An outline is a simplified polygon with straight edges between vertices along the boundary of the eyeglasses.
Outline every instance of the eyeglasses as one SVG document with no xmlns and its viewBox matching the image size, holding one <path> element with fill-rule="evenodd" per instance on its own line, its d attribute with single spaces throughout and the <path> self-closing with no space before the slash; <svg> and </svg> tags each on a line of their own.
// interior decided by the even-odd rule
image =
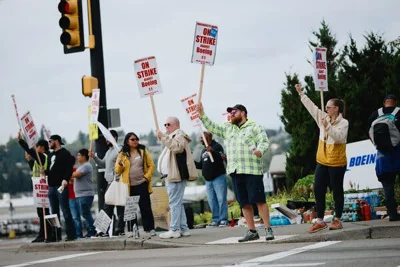
<svg viewBox="0 0 400 267">
<path fill-rule="evenodd" d="M 326 108 L 325 106 L 326 110 L 328 110 L 332 108 L 335 108 L 337 106 L 326 106 Z"/>
<path fill-rule="evenodd" d="M 133 141 L 139 141 L 139 139 L 137 138 L 131 138 L 128 140 Z"/>
<path fill-rule="evenodd" d="M 233 116 L 239 111 L 237 110 L 233 110 L 229 113 Z"/>
<path fill-rule="evenodd" d="M 167 127 L 171 126 L 171 124 L 169 123 L 165 123 L 164 126 Z"/>
</svg>

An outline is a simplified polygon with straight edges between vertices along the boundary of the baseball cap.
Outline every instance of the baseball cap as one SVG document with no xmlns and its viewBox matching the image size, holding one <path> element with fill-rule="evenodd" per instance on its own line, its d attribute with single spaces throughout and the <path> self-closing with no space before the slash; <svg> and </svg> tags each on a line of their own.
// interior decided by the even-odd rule
<svg viewBox="0 0 400 267">
<path fill-rule="evenodd" d="M 387 100 L 391 99 L 395 101 L 397 101 L 397 100 L 396 96 L 392 94 L 387 94 L 389 95 L 386 95 L 383 102 L 385 102 Z"/>
<path fill-rule="evenodd" d="M 50 140 L 55 140 L 53 141 L 58 140 L 59 141 L 61 145 L 65 145 L 64 144 L 62 141 L 61 137 L 58 135 L 51 135 L 49 139 Z"/>
<path fill-rule="evenodd" d="M 233 110 L 237 110 L 244 111 L 246 114 L 247 116 L 247 111 L 246 107 L 240 104 L 236 104 L 236 105 L 232 107 L 228 107 L 227 109 L 227 113 L 228 111 L 229 113 Z"/>
</svg>

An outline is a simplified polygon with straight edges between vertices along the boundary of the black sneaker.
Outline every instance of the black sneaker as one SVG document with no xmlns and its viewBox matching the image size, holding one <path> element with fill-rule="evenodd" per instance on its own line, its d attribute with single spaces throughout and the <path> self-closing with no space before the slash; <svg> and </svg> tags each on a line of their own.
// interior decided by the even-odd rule
<svg viewBox="0 0 400 267">
<path fill-rule="evenodd" d="M 32 239 L 31 243 L 40 243 L 45 241 L 45 240 L 43 236 L 40 236 L 36 237 L 33 241 Z"/>
<path fill-rule="evenodd" d="M 246 242 L 254 240 L 258 240 L 260 238 L 258 232 L 253 233 L 249 229 L 246 234 L 243 238 L 239 239 L 238 242 Z"/>
<path fill-rule="evenodd" d="M 71 241 L 75 241 L 77 239 L 74 237 L 68 237 L 63 241 L 67 242 Z"/>
</svg>

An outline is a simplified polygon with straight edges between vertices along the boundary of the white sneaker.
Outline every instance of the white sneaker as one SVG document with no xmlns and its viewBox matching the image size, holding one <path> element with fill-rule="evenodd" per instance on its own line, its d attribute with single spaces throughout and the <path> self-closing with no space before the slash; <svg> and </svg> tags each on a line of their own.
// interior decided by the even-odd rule
<svg viewBox="0 0 400 267">
<path fill-rule="evenodd" d="M 170 230 L 166 232 L 160 234 L 159 237 L 163 239 L 176 238 L 180 238 L 181 236 L 181 235 L 180 231 L 174 231 Z"/>
<path fill-rule="evenodd" d="M 191 234 L 189 230 L 185 230 L 187 231 L 180 231 L 180 233 L 182 237 L 186 237 L 191 236 Z"/>
</svg>

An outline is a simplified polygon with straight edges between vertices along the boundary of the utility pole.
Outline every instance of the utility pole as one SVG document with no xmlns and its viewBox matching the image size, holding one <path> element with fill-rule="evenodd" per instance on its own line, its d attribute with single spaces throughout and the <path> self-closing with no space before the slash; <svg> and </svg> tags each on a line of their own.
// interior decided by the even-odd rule
<svg viewBox="0 0 400 267">
<path fill-rule="evenodd" d="M 100 105 L 98 121 L 102 123 L 105 127 L 109 127 L 107 112 L 106 89 L 105 81 L 104 64 L 102 40 L 101 20 L 100 7 L 100 0 L 89 0 L 88 3 L 90 5 L 92 20 L 93 36 L 94 34 L 95 44 L 94 48 L 90 49 L 90 53 L 91 75 L 98 79 L 98 87 L 100 90 Z M 104 206 L 104 196 L 107 185 L 107 183 L 104 177 L 104 172 L 97 172 L 97 184 L 98 202 L 98 206 L 99 212 Z M 99 130 L 99 138 L 95 142 L 95 147 L 97 155 L 101 158 L 103 158 L 108 148 L 104 137 Z"/>
</svg>

